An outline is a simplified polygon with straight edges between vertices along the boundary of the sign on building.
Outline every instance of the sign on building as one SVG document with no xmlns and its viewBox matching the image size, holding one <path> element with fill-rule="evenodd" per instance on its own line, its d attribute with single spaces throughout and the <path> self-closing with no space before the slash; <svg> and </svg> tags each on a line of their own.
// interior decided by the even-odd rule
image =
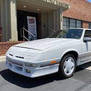
<svg viewBox="0 0 91 91">
<path fill-rule="evenodd" d="M 37 30 L 36 21 L 36 17 L 27 16 L 28 29 L 29 32 L 28 35 L 29 40 L 36 40 L 37 38 Z"/>
</svg>

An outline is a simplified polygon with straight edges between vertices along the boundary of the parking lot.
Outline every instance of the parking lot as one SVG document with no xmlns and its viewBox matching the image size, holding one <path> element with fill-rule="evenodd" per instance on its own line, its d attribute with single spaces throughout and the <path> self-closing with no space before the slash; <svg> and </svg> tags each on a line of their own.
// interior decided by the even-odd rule
<svg viewBox="0 0 91 91">
<path fill-rule="evenodd" d="M 57 73 L 55 74 L 42 77 L 33 79 L 22 76 L 14 73 L 8 70 L 5 66 L 5 58 L 3 57 L 1 58 L 0 59 L 0 91 L 90 91 L 91 89 L 91 70 L 90 72 L 91 66 L 90 68 L 91 63 L 89 63 L 78 68 L 75 74 L 72 78 L 66 79 L 65 79 L 61 77 L 59 77 Z"/>
</svg>

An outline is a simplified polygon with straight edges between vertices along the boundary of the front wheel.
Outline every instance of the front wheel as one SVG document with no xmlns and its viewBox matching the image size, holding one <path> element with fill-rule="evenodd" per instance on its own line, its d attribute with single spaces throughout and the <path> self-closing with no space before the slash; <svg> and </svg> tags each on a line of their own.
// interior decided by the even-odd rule
<svg viewBox="0 0 91 91">
<path fill-rule="evenodd" d="M 74 73 L 76 68 L 76 60 L 74 56 L 75 55 L 70 54 L 66 54 L 68 55 L 65 55 L 61 61 L 59 69 L 59 71 L 63 77 L 64 76 L 66 78 L 68 78 L 72 76 L 73 76 Z"/>
</svg>

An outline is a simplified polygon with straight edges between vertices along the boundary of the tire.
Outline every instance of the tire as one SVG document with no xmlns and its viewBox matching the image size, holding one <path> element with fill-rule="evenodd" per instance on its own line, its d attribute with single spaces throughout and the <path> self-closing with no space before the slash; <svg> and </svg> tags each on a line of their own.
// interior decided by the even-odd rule
<svg viewBox="0 0 91 91">
<path fill-rule="evenodd" d="M 68 78 L 72 77 L 75 71 L 76 67 L 76 61 L 77 61 L 75 57 L 73 56 L 75 55 L 69 54 L 68 54 L 64 56 L 61 61 L 59 68 L 59 74 L 63 76 L 61 77 Z"/>
</svg>

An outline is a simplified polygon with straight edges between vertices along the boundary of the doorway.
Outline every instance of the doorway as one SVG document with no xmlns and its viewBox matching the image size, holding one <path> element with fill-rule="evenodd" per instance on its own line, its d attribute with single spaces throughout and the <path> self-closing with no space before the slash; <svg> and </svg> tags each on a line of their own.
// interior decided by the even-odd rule
<svg viewBox="0 0 91 91">
<path fill-rule="evenodd" d="M 21 41 L 24 39 L 23 36 L 24 35 L 25 35 L 27 39 L 31 40 L 35 39 L 39 39 L 41 35 L 41 30 L 40 32 L 41 28 L 41 25 L 40 16 L 41 18 L 40 14 L 36 13 L 34 13 L 26 11 L 18 10 L 17 13 L 17 20 L 18 34 L 18 40 Z M 24 30 L 23 32 L 23 28 L 24 28 L 34 35 L 35 37 L 36 38 L 31 38 L 34 36 L 29 35 L 28 31 L 27 33 L 26 31 L 23 35 Z"/>
</svg>

